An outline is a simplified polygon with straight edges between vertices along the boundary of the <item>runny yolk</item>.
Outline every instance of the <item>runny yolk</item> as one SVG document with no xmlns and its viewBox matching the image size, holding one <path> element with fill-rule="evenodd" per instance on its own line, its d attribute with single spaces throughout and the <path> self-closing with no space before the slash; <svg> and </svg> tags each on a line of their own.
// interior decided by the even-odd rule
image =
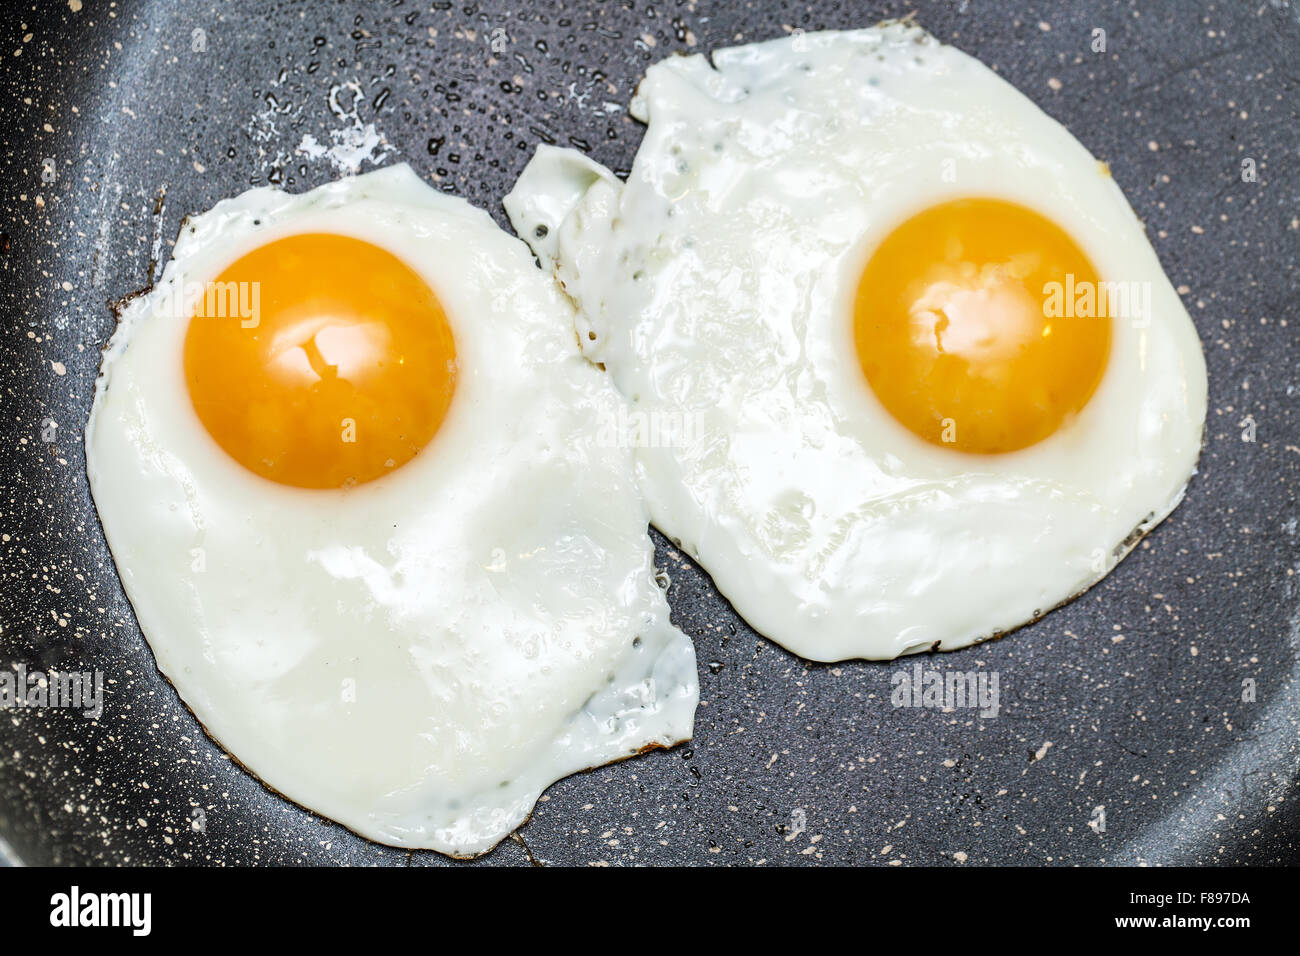
<svg viewBox="0 0 1300 956">
<path fill-rule="evenodd" d="M 207 285 L 191 316 L 184 346 L 184 365 L 191 400 L 201 422 L 216 442 L 241 465 L 266 479 L 301 488 L 343 488 L 377 479 L 408 462 L 432 439 L 446 415 L 454 390 L 457 370 L 454 342 L 446 315 L 430 286 L 398 257 L 368 242 L 336 234 L 299 234 L 273 241 L 241 257 Z"/>
<path fill-rule="evenodd" d="M 1070 290 L 1102 291 L 1094 267 L 1076 243 L 1059 227 L 1030 209 L 999 199 L 973 198 L 945 202 L 920 212 L 897 227 L 872 254 L 857 287 L 854 318 L 856 348 L 863 372 L 875 394 L 896 419 L 924 440 L 968 453 L 1004 453 L 1028 447 L 1048 437 L 1085 406 L 1103 375 L 1110 349 L 1111 318 L 1071 309 Z"/>
</svg>

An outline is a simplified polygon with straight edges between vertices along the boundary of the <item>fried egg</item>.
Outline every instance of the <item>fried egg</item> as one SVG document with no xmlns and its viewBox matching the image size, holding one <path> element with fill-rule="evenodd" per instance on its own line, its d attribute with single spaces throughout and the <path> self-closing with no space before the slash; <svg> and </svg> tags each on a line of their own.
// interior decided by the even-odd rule
<svg viewBox="0 0 1300 956">
<path fill-rule="evenodd" d="M 854 31 L 811 34 L 662 61 L 649 69 L 631 109 L 648 126 L 626 184 L 572 150 L 540 149 L 505 202 L 513 223 L 579 306 L 579 341 L 633 405 L 638 477 L 655 525 L 698 560 L 752 627 L 805 658 L 828 661 L 960 648 L 1033 620 L 1095 582 L 1180 501 L 1200 451 L 1206 408 L 1206 372 L 1198 335 L 1127 202 L 1104 166 L 1061 126 L 982 64 L 908 23 Z"/>
<path fill-rule="evenodd" d="M 104 358 L 86 438 L 90 485 L 117 568 L 158 665 L 210 734 L 273 790 L 376 841 L 463 856 L 484 852 L 526 819 L 543 789 L 564 775 L 690 738 L 698 690 L 692 645 L 669 621 L 628 448 L 600 440 L 590 421 L 622 402 L 606 377 L 582 357 L 574 340 L 572 307 L 519 242 L 466 202 L 438 193 L 402 165 L 295 194 L 255 188 L 185 223 L 160 283 L 125 306 Z"/>
</svg>

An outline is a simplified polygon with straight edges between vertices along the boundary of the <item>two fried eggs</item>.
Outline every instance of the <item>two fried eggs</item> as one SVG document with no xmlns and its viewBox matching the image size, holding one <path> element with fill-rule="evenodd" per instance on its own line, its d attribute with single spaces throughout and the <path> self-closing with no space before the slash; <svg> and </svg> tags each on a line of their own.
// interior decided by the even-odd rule
<svg viewBox="0 0 1300 956">
<path fill-rule="evenodd" d="M 693 650 L 656 585 L 646 517 L 694 556 L 755 629 L 809 659 L 887 658 L 932 647 L 956 648 L 1033 619 L 1105 574 L 1138 536 L 1174 508 L 1196 463 L 1205 411 L 1205 370 L 1196 333 L 1120 192 L 1078 142 L 984 66 L 907 25 L 795 37 L 652 66 L 632 108 L 649 126 L 627 184 L 573 152 L 541 149 L 505 203 L 513 224 L 558 283 L 481 211 L 431 190 L 403 165 L 294 195 L 255 189 L 186 223 L 159 286 L 126 305 L 106 354 L 86 439 L 91 487 L 119 573 L 161 669 L 212 735 L 276 791 L 377 841 L 467 856 L 486 850 L 526 818 L 542 789 L 565 774 L 689 738 L 698 694 Z M 596 424 L 638 421 L 633 435 Z"/>
</svg>

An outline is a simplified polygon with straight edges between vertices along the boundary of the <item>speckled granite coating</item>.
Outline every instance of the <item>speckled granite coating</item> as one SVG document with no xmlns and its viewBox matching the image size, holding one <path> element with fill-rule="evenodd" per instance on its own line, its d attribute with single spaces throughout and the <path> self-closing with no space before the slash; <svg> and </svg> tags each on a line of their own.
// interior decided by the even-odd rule
<svg viewBox="0 0 1300 956">
<path fill-rule="evenodd" d="M 996 68 L 1112 167 L 1198 326 L 1211 370 L 1207 447 L 1184 504 L 1109 577 L 1078 601 L 1008 638 L 962 652 L 892 664 L 807 665 L 749 631 L 699 571 L 657 538 L 677 622 L 696 640 L 703 688 L 695 742 L 565 780 L 550 789 L 521 833 L 475 864 L 1300 863 L 1300 504 L 1300 151 L 1300 3 L 1103 2 L 637 3 L 145 3 L 71 2 L 7 5 L 0 17 L 0 114 L 3 132 L 0 264 L 0 667 L 103 669 L 107 701 L 98 722 L 68 710 L 0 710 L 0 850 L 27 862 L 448 864 L 440 855 L 376 846 L 271 794 L 213 745 L 155 668 L 114 572 L 87 488 L 81 440 L 101 348 L 114 326 L 107 302 L 147 284 L 164 263 L 182 217 L 255 184 L 277 182 L 297 191 L 331 180 L 349 163 L 409 161 L 428 180 L 485 208 L 505 227 L 500 201 L 539 142 L 575 145 L 616 170 L 628 170 L 642 130 L 625 112 L 638 77 L 655 58 L 805 30 L 855 27 L 915 10 L 920 24 Z M 919 662 L 926 668 L 999 673 L 1000 715 L 891 706 L 892 675 Z M 1106 30 L 1106 52 L 1092 51 L 1095 28 Z"/>
</svg>

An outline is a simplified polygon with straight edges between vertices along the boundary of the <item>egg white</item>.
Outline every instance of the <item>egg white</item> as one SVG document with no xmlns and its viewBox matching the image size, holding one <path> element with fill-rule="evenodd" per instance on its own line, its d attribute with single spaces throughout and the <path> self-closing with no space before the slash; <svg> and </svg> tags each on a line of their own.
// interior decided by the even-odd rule
<svg viewBox="0 0 1300 956">
<path fill-rule="evenodd" d="M 574 344 L 572 307 L 519 242 L 466 202 L 435 192 L 403 165 L 293 195 L 268 188 L 254 189 L 186 222 L 160 284 L 125 307 L 104 361 L 85 441 L 92 492 L 123 584 L 159 665 L 210 734 L 251 771 L 281 794 L 376 841 L 464 856 L 484 852 L 526 819 L 543 788 L 567 774 L 690 737 L 698 692 L 692 645 L 670 622 L 665 598 L 654 582 L 653 554 L 627 448 L 599 439 L 590 421 L 623 401 Z M 388 476 L 344 491 L 305 490 L 269 482 L 239 466 L 206 433 L 188 397 L 182 361 L 186 320 L 155 307 L 175 290 L 210 279 L 247 251 L 285 235 L 317 231 L 346 234 L 387 248 L 425 278 L 444 306 L 455 337 L 459 375 L 449 415 L 429 446 Z"/>
<path fill-rule="evenodd" d="M 654 524 L 696 557 L 752 627 L 806 658 L 828 661 L 962 647 L 1032 620 L 1096 581 L 1179 502 L 1200 451 L 1206 404 L 1206 370 L 1196 331 L 1110 173 L 1071 134 L 981 63 L 910 25 L 897 23 L 853 32 L 808 34 L 695 56 L 670 58 L 650 67 L 631 109 L 648 126 L 626 185 L 571 150 L 540 149 L 505 203 L 517 232 L 531 243 L 579 306 L 579 340 L 590 359 L 602 363 L 637 410 L 671 434 L 637 448 L 637 469 Z M 968 196 L 1003 198 L 1033 208 L 1072 235 L 1105 280 L 1146 283 L 1151 316 L 1113 319 L 1112 353 L 1103 380 L 1082 413 L 1047 439 L 1013 454 L 974 456 L 926 443 L 893 419 L 868 386 L 853 349 L 853 298 L 866 258 L 897 224 L 938 202 Z"/>
</svg>

